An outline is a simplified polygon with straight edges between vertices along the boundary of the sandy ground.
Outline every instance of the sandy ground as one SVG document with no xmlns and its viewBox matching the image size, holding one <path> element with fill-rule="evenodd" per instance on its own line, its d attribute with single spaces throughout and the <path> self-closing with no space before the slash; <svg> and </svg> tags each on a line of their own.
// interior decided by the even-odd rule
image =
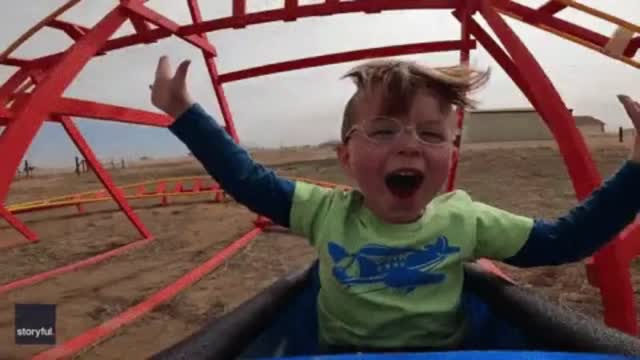
<svg viewBox="0 0 640 360">
<path fill-rule="evenodd" d="M 0 359 L 23 359 L 44 350 L 47 346 L 18 346 L 14 344 L 14 303 L 57 303 L 57 339 L 60 344 L 111 318 L 177 279 L 252 228 L 253 213 L 232 202 L 213 203 L 210 195 L 174 201 L 168 206 L 160 206 L 158 200 L 132 201 L 136 212 L 155 236 L 155 240 L 143 247 L 94 266 L 4 294 L 0 296 Z M 283 274 L 308 264 L 315 256 L 303 239 L 284 234 L 262 234 L 241 252 L 178 296 L 96 346 L 79 355 L 83 359 L 144 358 L 174 343 L 200 327 L 207 319 L 224 313 L 258 292 Z M 461 160 L 458 186 L 468 191 L 475 199 L 525 215 L 550 218 L 564 214 L 576 201 L 564 166 L 556 148 L 547 142 L 524 144 L 481 144 L 466 147 Z M 18 216 L 42 238 L 37 244 L 0 250 L 0 262 L 3 266 L 0 283 L 4 283 L 91 256 L 137 240 L 139 236 L 129 221 L 111 202 L 86 206 L 87 213 L 79 216 L 74 207 Z M 552 299 L 569 305 L 600 320 L 601 309 L 597 290 L 587 283 L 583 264 L 574 264 L 560 267 L 522 270 L 505 267 L 516 280 L 538 289 Z M 254 154 L 261 162 L 272 164 L 283 174 L 347 183 L 329 149 L 306 148 L 293 151 L 265 151 Z M 100 182 L 91 174 L 51 174 L 15 181 L 11 189 L 8 204 L 100 188 Z M 158 163 L 110 172 L 118 185 L 166 177 L 201 175 L 205 172 L 196 162 Z M 628 154 L 627 148 L 611 139 L 596 139 L 592 142 L 594 156 L 604 177 L 612 174 Z M 0 226 L 0 242 L 13 243 L 21 238 L 3 222 Z M 640 272 L 636 272 L 636 288 L 640 289 Z"/>
</svg>

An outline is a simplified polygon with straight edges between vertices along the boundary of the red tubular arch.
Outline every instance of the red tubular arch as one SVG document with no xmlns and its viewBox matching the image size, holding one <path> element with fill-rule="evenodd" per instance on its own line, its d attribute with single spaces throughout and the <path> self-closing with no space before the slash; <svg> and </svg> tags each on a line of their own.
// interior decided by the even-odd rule
<svg viewBox="0 0 640 360">
<path fill-rule="evenodd" d="M 312 57 L 277 63 L 241 70 L 220 75 L 220 81 L 224 83 L 283 72 L 333 64 L 355 61 L 368 58 L 386 57 L 413 54 L 462 50 L 464 45 L 463 41 L 446 41 L 422 43 L 383 47 L 352 51 Z M 475 49 L 475 41 L 468 42 L 468 48 Z"/>
</svg>

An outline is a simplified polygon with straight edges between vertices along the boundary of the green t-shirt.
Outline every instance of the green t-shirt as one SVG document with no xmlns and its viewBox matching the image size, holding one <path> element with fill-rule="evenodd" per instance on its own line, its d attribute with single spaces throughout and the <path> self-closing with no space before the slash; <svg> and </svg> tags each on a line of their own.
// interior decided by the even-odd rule
<svg viewBox="0 0 640 360">
<path fill-rule="evenodd" d="M 385 347 L 455 346 L 462 338 L 465 326 L 460 304 L 463 281 L 463 262 L 482 257 L 500 260 L 514 255 L 524 244 L 533 225 L 533 220 L 473 201 L 464 191 L 457 191 L 441 195 L 428 204 L 421 219 L 409 224 L 386 224 L 377 219 L 371 211 L 363 206 L 363 198 L 360 192 L 329 189 L 297 181 L 290 217 L 292 231 L 307 238 L 318 253 L 321 288 L 318 297 L 318 316 L 320 341 L 327 344 L 372 347 Z"/>
</svg>

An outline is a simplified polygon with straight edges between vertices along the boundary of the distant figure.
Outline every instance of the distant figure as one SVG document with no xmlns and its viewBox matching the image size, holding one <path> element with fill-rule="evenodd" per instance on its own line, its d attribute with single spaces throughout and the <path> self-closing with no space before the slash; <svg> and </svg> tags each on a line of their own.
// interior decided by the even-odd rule
<svg viewBox="0 0 640 360">
<path fill-rule="evenodd" d="M 24 166 L 23 170 L 25 174 L 26 177 L 31 177 L 32 175 L 32 173 L 35 168 L 35 167 L 29 164 L 28 160 L 25 160 L 24 162 Z"/>
</svg>

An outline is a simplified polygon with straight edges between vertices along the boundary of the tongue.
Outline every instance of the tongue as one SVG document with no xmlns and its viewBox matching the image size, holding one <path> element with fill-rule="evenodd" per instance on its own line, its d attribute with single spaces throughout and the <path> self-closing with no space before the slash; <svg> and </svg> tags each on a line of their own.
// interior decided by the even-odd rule
<svg viewBox="0 0 640 360">
<path fill-rule="evenodd" d="M 391 193 L 395 196 L 401 198 L 407 198 L 413 195 L 416 191 L 420 182 L 419 176 L 415 176 L 397 175 L 394 174 L 387 177 L 386 182 L 388 188 Z"/>
<path fill-rule="evenodd" d="M 415 188 L 409 187 L 390 187 L 390 192 L 395 196 L 401 198 L 407 198 L 412 196 L 415 192 Z"/>
</svg>

